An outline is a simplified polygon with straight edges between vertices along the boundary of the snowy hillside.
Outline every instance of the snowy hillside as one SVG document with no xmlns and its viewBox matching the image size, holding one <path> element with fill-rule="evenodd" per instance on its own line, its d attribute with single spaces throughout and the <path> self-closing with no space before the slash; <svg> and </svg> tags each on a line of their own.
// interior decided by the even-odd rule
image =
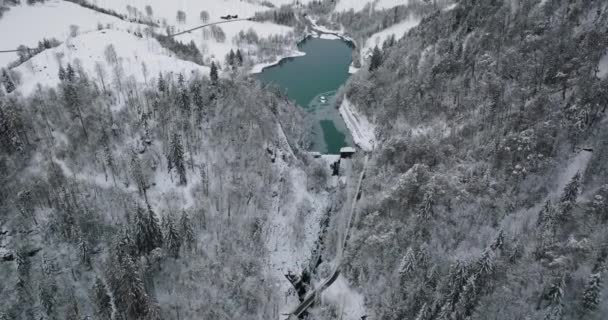
<svg viewBox="0 0 608 320">
<path fill-rule="evenodd" d="M 370 5 L 373 9 L 378 10 L 389 9 L 396 6 L 403 5 L 408 5 L 410 2 L 410 0 L 338 0 L 337 4 L 334 11 L 340 12 L 354 10 L 355 12 L 363 10 L 366 6 Z"/>
<path fill-rule="evenodd" d="M 60 82 L 58 75 L 60 62 L 64 68 L 68 63 L 80 66 L 88 74 L 101 83 L 101 76 L 106 85 L 112 85 L 118 71 L 124 77 L 133 77 L 138 82 L 143 83 L 163 72 L 181 73 L 187 75 L 196 72 L 207 75 L 209 72 L 209 68 L 175 58 L 172 53 L 161 47 L 154 38 L 140 38 L 125 31 L 109 30 L 102 30 L 84 34 L 75 38 L 71 38 L 59 47 L 47 50 L 29 60 L 16 69 L 22 76 L 20 89 L 23 95 L 29 95 L 39 83 L 45 86 L 55 86 Z M 108 46 L 113 46 L 117 57 L 117 61 L 108 61 Z"/>
<path fill-rule="evenodd" d="M 361 50 L 361 55 L 362 63 L 371 53 L 371 52 L 376 45 L 381 47 L 384 41 L 393 36 L 398 40 L 404 36 L 408 31 L 415 27 L 420 23 L 421 19 L 412 15 L 407 19 L 396 24 L 386 29 L 374 34 L 367 39 L 364 46 Z"/>
<path fill-rule="evenodd" d="M 78 33 L 85 33 L 97 30 L 99 24 L 121 30 L 131 30 L 144 29 L 142 25 L 126 22 L 115 17 L 97 12 L 66 1 L 58 0 L 51 0 L 42 4 L 28 5 L 24 3 L 11 8 L 0 20 L 0 38 L 3 51 L 15 49 L 20 45 L 25 45 L 29 47 L 35 47 L 44 38 L 55 38 L 63 42 L 70 36 L 70 25 L 78 26 Z M 19 58 L 15 52 L 10 54 L 0 54 L 0 66 L 4 67 L 11 62 L 15 61 Z"/>
</svg>

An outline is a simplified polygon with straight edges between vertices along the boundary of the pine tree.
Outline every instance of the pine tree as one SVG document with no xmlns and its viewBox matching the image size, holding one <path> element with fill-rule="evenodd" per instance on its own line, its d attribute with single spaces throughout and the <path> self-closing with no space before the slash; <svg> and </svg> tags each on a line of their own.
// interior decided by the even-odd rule
<svg viewBox="0 0 608 320">
<path fill-rule="evenodd" d="M 216 65 L 215 62 L 212 62 L 210 72 L 210 78 L 213 84 L 217 84 L 219 78 L 218 74 L 218 70 Z"/>
<path fill-rule="evenodd" d="M 59 67 L 58 78 L 62 81 L 66 80 L 66 71 L 62 64 Z"/>
<path fill-rule="evenodd" d="M 159 72 L 158 82 L 157 83 L 158 91 L 162 93 L 164 93 L 166 89 L 166 84 L 164 79 L 163 76 L 162 72 Z"/>
<path fill-rule="evenodd" d="M 591 275 L 589 280 L 584 290 L 582 298 L 582 302 L 583 314 L 591 314 L 596 310 L 599 305 L 601 301 L 602 281 L 602 277 L 600 271 Z"/>
<path fill-rule="evenodd" d="M 227 59 L 227 63 L 228 65 L 233 67 L 235 66 L 235 62 L 236 56 L 233 50 L 231 49 L 228 55 Z"/>
<path fill-rule="evenodd" d="M 567 217 L 574 207 L 576 203 L 578 196 L 580 185 L 580 179 L 581 177 L 580 172 L 577 172 L 571 180 L 566 186 L 560 199 L 560 205 L 559 203 L 560 212 L 559 212 L 561 220 L 567 220 Z"/>
<path fill-rule="evenodd" d="M 131 163 L 131 173 L 135 182 L 136 186 L 138 187 L 138 191 L 140 195 L 146 197 L 146 192 L 149 187 L 143 172 L 139 158 L 137 156 L 133 156 Z"/>
<path fill-rule="evenodd" d="M 70 63 L 68 63 L 66 69 L 66 80 L 69 82 L 74 82 L 76 79 L 76 73 Z"/>
<path fill-rule="evenodd" d="M 490 250 L 485 250 L 480 258 L 476 263 L 477 271 L 481 276 L 485 276 L 489 275 L 493 272 L 494 268 L 494 264 L 492 255 Z"/>
<path fill-rule="evenodd" d="M 104 320 L 111 319 L 112 313 L 112 305 L 111 298 L 108 293 L 107 287 L 99 277 L 96 280 L 93 290 L 95 305 L 96 309 L 96 313 L 99 318 Z"/>
<path fill-rule="evenodd" d="M 180 234 L 185 246 L 189 249 L 191 249 L 195 243 L 195 238 L 191 220 L 186 212 L 184 212 L 180 220 Z"/>
<path fill-rule="evenodd" d="M 168 168 L 170 172 L 174 167 L 179 175 L 179 184 L 182 185 L 188 184 L 187 183 L 186 171 L 184 161 L 184 153 L 183 148 L 181 142 L 181 136 L 177 133 L 173 135 L 170 146 L 170 151 L 168 157 Z"/>
<path fill-rule="evenodd" d="M 408 247 L 405 254 L 402 259 L 399 268 L 399 273 L 402 275 L 408 275 L 415 270 L 416 264 L 416 258 L 414 252 L 411 247 Z"/>
<path fill-rule="evenodd" d="M 6 69 L 3 69 L 2 72 L 2 77 L 1 81 L 7 93 L 10 93 L 14 91 L 15 89 L 15 85 L 8 73 Z"/>
<path fill-rule="evenodd" d="M 148 225 L 147 220 L 147 216 L 139 206 L 137 209 L 135 230 L 134 232 L 135 244 L 140 254 L 145 254 L 149 253 L 148 234 L 147 229 Z"/>
<path fill-rule="evenodd" d="M 189 114 L 190 108 L 190 98 L 188 90 L 185 84 L 184 76 L 180 73 L 178 76 L 178 87 L 177 104 L 181 110 L 187 114 Z"/>
<path fill-rule="evenodd" d="M 165 246 L 171 256 L 173 256 L 176 260 L 179 256 L 179 252 L 182 244 L 182 239 L 179 233 L 175 227 L 172 217 L 168 217 L 166 226 L 165 235 L 165 241 L 164 239 Z"/>
<path fill-rule="evenodd" d="M 162 247 L 163 241 L 163 237 L 161 227 L 158 219 L 156 215 L 152 209 L 148 206 L 148 216 L 147 223 L 148 221 L 147 234 L 148 232 L 150 246 L 153 248 L 158 248 Z"/>
<path fill-rule="evenodd" d="M 239 66 L 243 66 L 243 57 L 241 52 L 240 49 L 237 49 L 236 54 L 236 59 Z"/>
<path fill-rule="evenodd" d="M 382 63 L 382 53 L 377 45 L 376 45 L 374 49 L 373 50 L 371 60 L 370 59 L 369 71 L 373 71 L 377 69 Z"/>
<path fill-rule="evenodd" d="M 162 233 L 156 217 L 153 211 L 149 207 L 146 213 L 142 208 L 138 208 L 137 211 L 135 233 L 135 245 L 137 246 L 139 254 L 148 254 L 155 249 L 162 246 Z"/>
<path fill-rule="evenodd" d="M 427 221 L 433 214 L 434 197 L 434 193 L 433 190 L 429 189 L 424 193 L 423 200 L 418 211 L 418 215 L 422 220 Z"/>
<path fill-rule="evenodd" d="M 467 319 L 473 312 L 477 303 L 477 297 L 478 293 L 477 284 L 477 275 L 473 274 L 469 278 L 463 288 L 461 296 L 459 301 L 455 308 L 458 316 L 456 317 L 459 319 Z"/>
</svg>

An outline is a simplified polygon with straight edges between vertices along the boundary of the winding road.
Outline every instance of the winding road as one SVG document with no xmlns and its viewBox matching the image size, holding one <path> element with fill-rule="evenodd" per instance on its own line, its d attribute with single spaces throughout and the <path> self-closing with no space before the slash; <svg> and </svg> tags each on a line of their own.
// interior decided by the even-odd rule
<svg viewBox="0 0 608 320">
<path fill-rule="evenodd" d="M 353 222 L 356 220 L 356 209 L 362 184 L 368 164 L 369 158 L 369 154 L 366 154 L 364 161 L 364 165 L 360 174 L 353 198 L 351 208 L 349 213 L 348 220 L 342 241 L 339 244 L 337 255 L 337 264 L 331 275 L 317 288 L 312 291 L 293 311 L 289 313 L 289 319 L 296 319 L 304 313 L 314 302 L 319 295 L 336 281 L 340 274 L 340 267 L 341 267 L 344 249 L 348 240 Z"/>
</svg>

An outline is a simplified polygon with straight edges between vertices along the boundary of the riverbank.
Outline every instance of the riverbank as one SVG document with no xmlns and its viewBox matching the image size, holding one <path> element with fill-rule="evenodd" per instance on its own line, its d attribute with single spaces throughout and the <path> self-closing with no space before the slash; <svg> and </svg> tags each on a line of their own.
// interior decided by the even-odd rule
<svg viewBox="0 0 608 320">
<path fill-rule="evenodd" d="M 261 73 L 267 68 L 273 67 L 279 65 L 285 60 L 293 58 L 301 57 L 306 55 L 306 53 L 298 50 L 294 50 L 289 53 L 284 55 L 279 55 L 276 59 L 270 62 L 264 63 L 260 63 L 253 66 L 249 72 L 249 74 L 257 74 Z"/>
<path fill-rule="evenodd" d="M 340 114 L 352 136 L 355 144 L 364 151 L 369 152 L 373 151 L 376 142 L 375 139 L 375 126 L 364 115 L 360 114 L 348 99 L 347 97 L 344 97 L 340 106 L 339 109 Z"/>
</svg>

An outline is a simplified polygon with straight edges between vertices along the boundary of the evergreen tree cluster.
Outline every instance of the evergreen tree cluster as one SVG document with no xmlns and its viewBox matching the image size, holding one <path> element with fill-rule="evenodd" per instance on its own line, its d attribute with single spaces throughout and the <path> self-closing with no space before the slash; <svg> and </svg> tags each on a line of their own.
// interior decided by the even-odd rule
<svg viewBox="0 0 608 320">
<path fill-rule="evenodd" d="M 602 293 L 607 237 L 605 184 L 608 180 L 606 157 L 605 107 L 608 101 L 607 80 L 598 73 L 599 62 L 606 54 L 608 40 L 599 34 L 608 24 L 608 8 L 605 3 L 580 1 L 515 1 L 461 1 L 452 9 L 432 13 L 402 39 L 374 48 L 368 69 L 350 78 L 345 94 L 368 119 L 374 119 L 377 139 L 383 143 L 374 152 L 365 183 L 360 226 L 350 247 L 347 278 L 369 299 L 365 307 L 378 318 L 459 319 L 604 319 L 608 313 Z M 354 26 L 360 14 L 344 13 L 339 17 L 345 26 Z"/>
</svg>

